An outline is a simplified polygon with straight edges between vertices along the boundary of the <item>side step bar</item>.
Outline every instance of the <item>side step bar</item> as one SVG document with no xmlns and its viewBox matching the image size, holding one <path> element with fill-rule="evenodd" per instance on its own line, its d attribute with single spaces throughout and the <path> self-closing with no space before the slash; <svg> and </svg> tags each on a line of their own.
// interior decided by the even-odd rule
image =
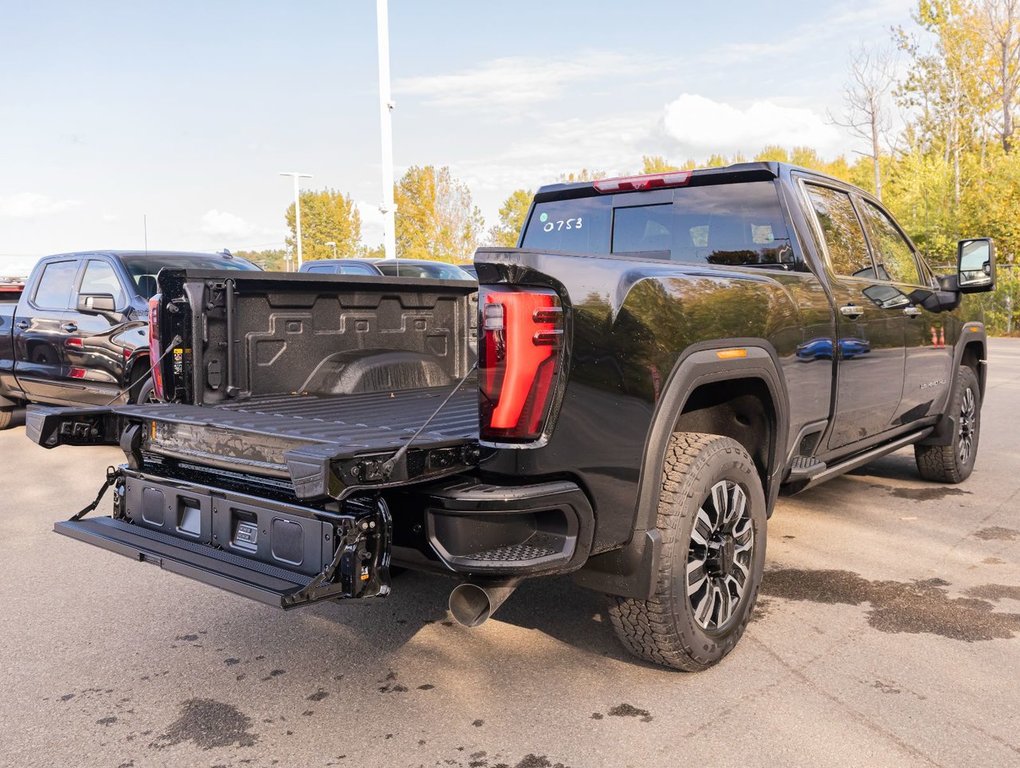
<svg viewBox="0 0 1020 768">
<path fill-rule="evenodd" d="M 823 482 L 862 466 L 872 461 L 923 439 L 933 431 L 933 427 L 928 427 L 919 431 L 907 434 L 888 443 L 883 444 L 832 465 L 823 465 L 824 469 L 810 476 L 802 487 L 795 489 L 795 493 L 811 488 Z"/>
<path fill-rule="evenodd" d="M 57 522 L 54 526 L 55 532 L 143 562 L 155 564 L 164 569 L 272 606 L 286 609 L 331 597 L 349 597 L 353 595 L 339 593 L 335 586 L 331 589 L 318 583 L 319 577 L 310 577 L 169 535 L 109 517 Z"/>
</svg>

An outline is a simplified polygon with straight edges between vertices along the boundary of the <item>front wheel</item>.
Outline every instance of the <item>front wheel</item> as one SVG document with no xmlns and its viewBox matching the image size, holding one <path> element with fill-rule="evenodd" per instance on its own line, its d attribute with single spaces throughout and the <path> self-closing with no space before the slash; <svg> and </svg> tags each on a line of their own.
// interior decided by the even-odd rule
<svg viewBox="0 0 1020 768">
<path fill-rule="evenodd" d="M 762 577 L 766 543 L 766 501 L 757 469 L 744 447 L 729 437 L 698 433 L 676 433 L 671 437 L 665 459 L 659 500 L 657 524 L 663 541 L 655 591 L 650 600 L 612 597 L 609 616 L 619 639 L 632 653 L 648 661 L 686 671 L 700 671 L 717 663 L 735 647 L 749 621 Z"/>
<path fill-rule="evenodd" d="M 968 366 L 961 366 L 958 370 L 947 412 L 957 418 L 952 442 L 948 445 L 915 445 L 915 459 L 919 474 L 925 480 L 946 483 L 959 483 L 967 479 L 973 470 L 977 452 L 980 429 L 980 386 L 974 370 Z"/>
</svg>

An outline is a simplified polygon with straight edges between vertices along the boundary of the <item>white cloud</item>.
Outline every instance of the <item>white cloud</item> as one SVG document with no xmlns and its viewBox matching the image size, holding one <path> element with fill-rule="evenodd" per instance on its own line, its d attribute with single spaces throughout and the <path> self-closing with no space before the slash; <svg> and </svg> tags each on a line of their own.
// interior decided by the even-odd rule
<svg viewBox="0 0 1020 768">
<path fill-rule="evenodd" d="M 205 234 L 218 237 L 242 239 L 250 237 L 261 232 L 259 227 L 234 214 L 216 209 L 211 209 L 201 217 L 201 231 Z"/>
<path fill-rule="evenodd" d="M 695 154 L 712 153 L 755 152 L 765 145 L 796 146 L 809 146 L 818 150 L 822 156 L 840 151 L 846 140 L 835 127 L 827 123 L 821 115 L 807 108 L 781 105 L 773 101 L 761 100 L 744 107 L 738 107 L 694 94 L 683 94 L 665 107 L 664 126 L 666 133 L 686 150 Z"/>
<path fill-rule="evenodd" d="M 57 214 L 81 205 L 80 201 L 70 199 L 62 200 L 56 200 L 45 195 L 31 192 L 24 192 L 0 197 L 0 217 L 19 219 L 30 219 Z"/>
<path fill-rule="evenodd" d="M 507 57 L 492 60 L 470 69 L 450 74 L 417 76 L 399 79 L 395 84 L 397 94 L 419 96 L 429 103 L 441 106 L 515 108 L 553 100 L 561 96 L 568 86 L 581 82 L 653 71 L 662 67 L 663 63 L 651 57 L 635 57 L 613 52 L 583 52 L 572 57 L 555 58 Z"/>
</svg>

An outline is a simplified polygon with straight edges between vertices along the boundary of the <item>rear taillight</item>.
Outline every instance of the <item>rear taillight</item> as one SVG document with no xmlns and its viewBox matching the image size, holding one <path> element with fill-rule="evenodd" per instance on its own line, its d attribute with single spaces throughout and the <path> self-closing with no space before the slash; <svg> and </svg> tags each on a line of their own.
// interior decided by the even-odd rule
<svg viewBox="0 0 1020 768">
<path fill-rule="evenodd" d="M 164 385 L 162 371 L 162 366 L 160 362 L 161 352 L 160 346 L 159 307 L 161 295 L 157 294 L 149 300 L 148 309 L 148 334 L 150 354 L 150 365 L 153 365 L 153 385 L 154 395 L 157 399 L 164 400 Z"/>
<path fill-rule="evenodd" d="M 481 287 L 479 304 L 481 312 L 479 355 L 479 380 L 481 419 L 480 439 L 492 442 L 528 442 L 541 438 L 552 400 L 563 332 L 562 311 L 558 297 L 550 290 L 501 287 Z"/>
</svg>

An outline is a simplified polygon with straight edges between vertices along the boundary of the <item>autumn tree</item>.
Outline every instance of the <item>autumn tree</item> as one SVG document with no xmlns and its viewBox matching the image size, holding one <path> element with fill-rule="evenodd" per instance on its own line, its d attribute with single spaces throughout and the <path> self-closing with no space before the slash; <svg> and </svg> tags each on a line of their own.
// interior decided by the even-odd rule
<svg viewBox="0 0 1020 768">
<path fill-rule="evenodd" d="M 516 247 L 523 226 L 533 197 L 533 191 L 522 189 L 517 189 L 508 196 L 504 201 L 498 212 L 499 219 L 497 224 L 490 228 L 488 238 L 490 243 L 495 246 L 511 248 Z"/>
<path fill-rule="evenodd" d="M 891 116 L 885 101 L 894 84 L 893 56 L 887 51 L 874 49 L 861 44 L 851 53 L 850 68 L 850 79 L 844 89 L 844 101 L 845 109 L 841 120 L 833 120 L 835 124 L 845 128 L 854 136 L 867 142 L 870 151 L 862 153 L 872 161 L 875 194 L 878 199 L 882 199 L 882 185 L 880 160 L 882 152 L 881 143 L 891 126 Z"/>
<path fill-rule="evenodd" d="M 579 170 L 561 174 L 558 180 L 563 183 L 570 183 L 592 181 L 606 178 L 608 174 L 604 171 L 583 168 Z"/>
<path fill-rule="evenodd" d="M 354 257 L 358 251 L 361 237 L 361 217 L 356 205 L 350 197 L 332 189 L 326 189 L 321 191 L 305 191 L 300 193 L 303 260 L 307 261 L 334 258 L 334 247 L 326 243 L 335 243 L 336 257 Z M 293 249 L 296 245 L 295 207 L 292 203 L 286 210 L 286 221 L 290 231 L 286 244 Z"/>
<path fill-rule="evenodd" d="M 267 271 L 285 271 L 286 267 L 286 263 L 287 251 L 283 249 L 265 249 L 267 250 L 249 251 L 242 250 L 233 252 L 233 255 L 250 261 Z"/>
<path fill-rule="evenodd" d="M 450 262 L 470 261 L 484 229 L 484 221 L 480 210 L 473 204 L 471 194 L 467 186 L 453 178 L 448 167 L 437 167 L 429 165 L 410 167 L 395 187 L 396 218 L 395 237 L 398 257 L 436 260 Z"/>
<path fill-rule="evenodd" d="M 666 161 L 664 157 L 660 156 L 650 156 L 646 155 L 642 157 L 642 167 L 641 174 L 647 174 L 664 173 L 681 170 L 680 168 Z"/>
</svg>

